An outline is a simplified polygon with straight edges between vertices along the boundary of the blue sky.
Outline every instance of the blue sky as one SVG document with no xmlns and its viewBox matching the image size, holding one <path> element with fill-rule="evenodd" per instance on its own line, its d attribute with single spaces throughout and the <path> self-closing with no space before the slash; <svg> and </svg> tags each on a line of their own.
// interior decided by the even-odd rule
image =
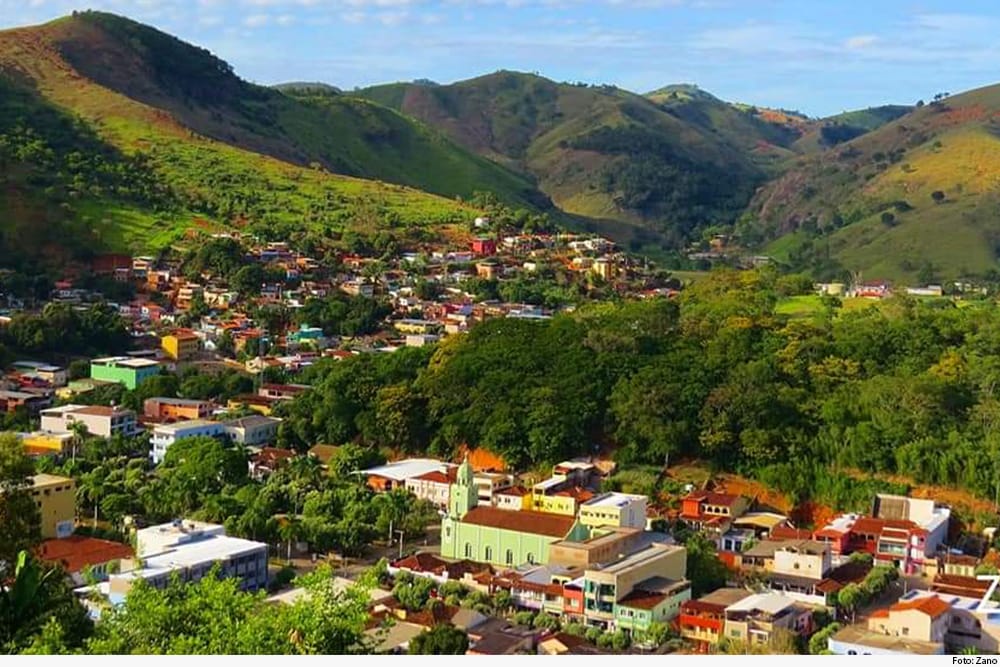
<svg viewBox="0 0 1000 667">
<path fill-rule="evenodd" d="M 325 81 L 345 88 L 423 77 L 446 83 L 501 69 L 533 71 L 557 80 L 611 83 L 642 93 L 668 83 L 693 82 L 724 99 L 800 110 L 814 116 L 883 103 L 910 103 L 942 91 L 955 92 L 1000 81 L 1000 2 L 981 0 L 943 2 L 935 0 L 495 0 L 85 0 L 0 0 L 0 22 L 4 27 L 37 23 L 88 7 L 117 12 L 151 24 L 207 48 L 234 65 L 241 77 L 262 83 L 301 80 Z"/>
</svg>

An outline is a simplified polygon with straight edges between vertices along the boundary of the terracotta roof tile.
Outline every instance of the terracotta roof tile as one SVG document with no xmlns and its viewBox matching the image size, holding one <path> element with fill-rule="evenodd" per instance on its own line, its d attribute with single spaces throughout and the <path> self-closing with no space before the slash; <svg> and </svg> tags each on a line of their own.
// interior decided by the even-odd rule
<svg viewBox="0 0 1000 667">
<path fill-rule="evenodd" d="M 96 566 L 116 560 L 132 557 L 133 551 L 129 546 L 116 542 L 79 535 L 74 535 L 66 538 L 45 540 L 40 546 L 38 553 L 40 559 L 47 562 L 59 563 L 68 573 L 79 572 L 87 566 Z"/>
<path fill-rule="evenodd" d="M 575 517 L 542 512 L 526 511 L 515 512 L 489 507 L 478 507 L 469 511 L 463 518 L 461 523 L 559 538 L 564 538 L 571 530 L 575 522 Z"/>
<path fill-rule="evenodd" d="M 928 615 L 932 618 L 936 618 L 951 609 L 951 605 L 936 595 L 921 597 L 911 600 L 894 604 L 890 609 L 892 611 L 901 611 L 916 610 Z"/>
</svg>

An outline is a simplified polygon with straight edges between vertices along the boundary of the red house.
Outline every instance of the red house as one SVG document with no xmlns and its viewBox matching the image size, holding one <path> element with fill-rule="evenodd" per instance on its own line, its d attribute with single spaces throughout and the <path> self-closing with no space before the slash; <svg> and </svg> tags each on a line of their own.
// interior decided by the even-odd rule
<svg viewBox="0 0 1000 667">
<path fill-rule="evenodd" d="M 471 249 L 474 254 L 487 256 L 496 254 L 496 241 L 488 238 L 475 238 L 471 244 Z"/>
<path fill-rule="evenodd" d="M 584 602 L 583 587 L 581 579 L 566 582 L 563 586 L 563 614 L 570 618 L 577 618 L 582 619 L 584 612 Z"/>
</svg>

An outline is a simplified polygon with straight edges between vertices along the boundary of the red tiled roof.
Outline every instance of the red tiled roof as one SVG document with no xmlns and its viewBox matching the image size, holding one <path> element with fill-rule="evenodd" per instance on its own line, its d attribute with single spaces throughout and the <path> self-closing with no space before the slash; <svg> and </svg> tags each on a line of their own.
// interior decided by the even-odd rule
<svg viewBox="0 0 1000 667">
<path fill-rule="evenodd" d="M 528 490 L 521 486 L 512 486 L 495 492 L 494 495 L 498 495 L 518 497 L 522 497 L 530 493 Z"/>
<path fill-rule="evenodd" d="M 590 490 L 580 487 L 572 487 L 572 488 L 557 492 L 558 493 L 552 494 L 556 496 L 570 497 L 574 498 L 577 502 L 582 503 L 593 498 L 595 494 Z"/>
<path fill-rule="evenodd" d="M 989 581 L 980 580 L 975 577 L 971 577 L 956 575 L 937 574 L 932 583 L 931 590 L 935 592 L 947 593 L 954 595 L 961 595 L 980 598 L 986 592 L 991 585 Z"/>
<path fill-rule="evenodd" d="M 851 529 L 852 533 L 873 534 L 880 534 L 886 529 L 904 530 L 909 531 L 920 528 L 914 523 L 907 520 L 897 520 L 881 519 L 869 517 L 860 517 L 854 524 Z"/>
<path fill-rule="evenodd" d="M 900 611 L 917 610 L 933 618 L 936 618 L 951 609 L 951 605 L 946 602 L 936 595 L 932 595 L 894 604 L 890 607 L 890 611 Z"/>
<path fill-rule="evenodd" d="M 79 535 L 74 535 L 66 538 L 45 540 L 41 545 L 38 552 L 40 559 L 49 562 L 58 563 L 69 573 L 79 572 L 87 566 L 96 566 L 116 560 L 132 557 L 133 551 L 129 546 L 116 542 Z"/>
<path fill-rule="evenodd" d="M 435 471 L 431 471 L 412 479 L 417 480 L 431 482 L 442 484 L 450 484 L 455 482 L 457 475 L 457 468 L 448 467 L 447 472 Z"/>
<path fill-rule="evenodd" d="M 529 511 L 514 512 L 490 507 L 478 507 L 469 511 L 462 519 L 462 523 L 559 538 L 564 538 L 569 533 L 575 522 L 575 517 L 548 513 Z"/>
<path fill-rule="evenodd" d="M 812 538 L 811 531 L 804 529 L 797 529 L 790 526 L 781 524 L 771 529 L 769 536 L 771 540 L 807 540 Z"/>
<path fill-rule="evenodd" d="M 711 505 L 730 506 L 734 504 L 740 497 L 739 495 L 704 491 L 693 491 L 682 500 L 687 501 L 696 500 L 700 502 L 704 501 Z"/>
<path fill-rule="evenodd" d="M 702 601 L 703 600 L 685 600 L 681 605 L 681 609 L 682 613 L 723 613 L 727 605 L 716 603 Z"/>
</svg>

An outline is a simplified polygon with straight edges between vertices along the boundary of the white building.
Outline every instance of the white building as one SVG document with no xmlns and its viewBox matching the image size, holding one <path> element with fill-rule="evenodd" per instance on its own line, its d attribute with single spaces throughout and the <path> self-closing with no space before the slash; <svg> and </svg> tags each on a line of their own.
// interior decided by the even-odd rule
<svg viewBox="0 0 1000 667">
<path fill-rule="evenodd" d="M 185 438 L 202 436 L 221 437 L 225 436 L 225 429 L 222 423 L 206 420 L 197 419 L 168 424 L 158 425 L 153 428 L 151 441 L 152 447 L 150 455 L 153 463 L 157 465 L 163 461 L 168 448 L 178 440 Z"/>
<path fill-rule="evenodd" d="M 251 446 L 258 446 L 274 442 L 281 419 L 259 415 L 254 415 L 223 422 L 224 433 L 235 443 Z"/>
<path fill-rule="evenodd" d="M 579 518 L 582 524 L 593 527 L 609 526 L 637 528 L 644 531 L 647 523 L 647 508 L 648 498 L 643 495 L 610 492 L 601 494 L 584 502 L 580 507 Z"/>
<path fill-rule="evenodd" d="M 166 587 L 175 573 L 185 582 L 198 581 L 218 563 L 222 576 L 239 578 L 242 590 L 253 591 L 266 587 L 268 579 L 267 560 L 267 544 L 226 536 L 223 526 L 185 520 L 154 526 L 137 531 L 137 555 L 141 566 L 110 576 L 106 586 L 108 599 L 115 605 L 123 601 L 134 581 L 141 578 L 156 588 Z"/>
<path fill-rule="evenodd" d="M 434 471 L 445 473 L 451 464 L 435 459 L 412 458 L 389 463 L 361 471 L 367 478 L 370 486 L 379 490 L 386 491 L 400 487 L 405 487 L 407 480 L 421 476 Z"/>
<path fill-rule="evenodd" d="M 71 432 L 73 424 L 80 423 L 86 426 L 88 432 L 93 435 L 108 438 L 114 435 L 131 436 L 139 432 L 135 412 L 118 407 L 74 405 L 67 405 L 45 409 L 40 412 L 42 431 L 59 434 Z"/>
</svg>

